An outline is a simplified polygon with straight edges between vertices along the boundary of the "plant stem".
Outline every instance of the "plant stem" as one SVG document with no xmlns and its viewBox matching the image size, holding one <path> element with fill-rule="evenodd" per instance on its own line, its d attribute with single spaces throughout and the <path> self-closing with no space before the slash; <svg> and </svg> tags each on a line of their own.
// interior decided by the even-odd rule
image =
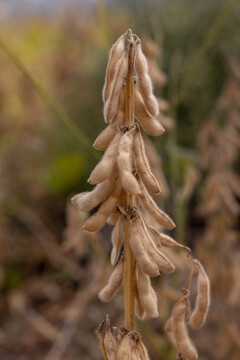
<svg viewBox="0 0 240 360">
<path fill-rule="evenodd" d="M 125 219 L 124 225 L 125 235 L 124 243 L 125 255 L 125 262 L 124 277 L 125 281 L 124 285 L 125 299 L 125 327 L 129 329 L 133 330 L 135 326 L 135 312 L 134 308 L 135 290 L 135 260 L 129 245 L 130 224 L 129 220 Z M 130 40 L 128 51 L 128 72 L 126 80 L 126 112 L 125 125 L 129 127 L 134 124 L 134 104 L 133 93 L 134 81 L 133 77 L 134 63 L 134 42 Z M 131 195 L 127 193 L 124 193 L 124 202 L 127 207 L 132 206 L 133 199 Z"/>
</svg>

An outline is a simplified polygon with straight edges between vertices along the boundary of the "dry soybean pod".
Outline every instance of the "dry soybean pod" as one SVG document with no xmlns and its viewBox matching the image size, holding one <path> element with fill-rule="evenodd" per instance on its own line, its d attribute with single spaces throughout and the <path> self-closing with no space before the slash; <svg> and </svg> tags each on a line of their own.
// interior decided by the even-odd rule
<svg viewBox="0 0 240 360">
<path fill-rule="evenodd" d="M 75 196 L 71 199 L 72 203 L 76 206 L 81 210 L 86 211 L 90 211 L 106 199 L 113 187 L 116 180 L 116 177 L 110 177 L 110 178 L 99 184 L 90 192 L 85 192 Z"/>
<path fill-rule="evenodd" d="M 112 334 L 110 328 L 110 320 L 108 315 L 106 315 L 106 326 L 104 339 L 104 343 L 108 358 L 108 360 L 117 360 L 117 353 L 118 343 L 116 339 Z"/>
<path fill-rule="evenodd" d="M 134 94 L 135 115 L 146 132 L 150 134 L 150 135 L 157 136 L 161 135 L 165 131 L 161 124 L 160 123 L 157 118 L 153 117 L 148 111 L 145 106 L 144 102 L 140 93 L 138 89 L 135 86 L 134 93 Z"/>
<path fill-rule="evenodd" d="M 141 194 L 141 191 L 137 180 L 133 174 L 132 171 L 132 160 L 133 134 L 133 130 L 131 129 L 124 133 L 121 138 L 119 142 L 118 151 L 117 163 L 120 177 L 123 189 L 127 192 L 133 195 L 137 195 Z"/>
<path fill-rule="evenodd" d="M 136 264 L 135 276 L 136 275 L 135 295 L 135 310 L 136 314 L 140 319 L 144 319 L 145 315 L 145 311 L 144 306 L 141 300 L 139 295 L 138 284 L 138 280 L 139 278 L 137 268 L 138 267 Z"/>
<path fill-rule="evenodd" d="M 145 246 L 145 248 L 149 256 L 152 260 L 159 268 L 161 271 L 170 273 L 174 271 L 175 267 L 165 255 L 159 250 L 155 244 L 154 240 L 152 238 L 151 234 L 148 229 L 141 215 L 140 217 L 140 225 L 139 223 L 141 233 L 143 234 L 143 239 Z"/>
<path fill-rule="evenodd" d="M 147 228 L 153 233 L 154 238 L 158 241 L 154 241 L 157 246 L 161 246 L 171 248 L 177 248 L 186 250 L 189 254 L 191 251 L 191 249 L 181 244 L 176 241 L 171 237 L 165 234 L 160 232 L 161 231 L 155 230 L 151 225 Z"/>
<path fill-rule="evenodd" d="M 159 193 L 161 191 L 159 187 L 158 183 L 155 177 L 151 171 L 145 151 L 144 144 L 141 134 L 140 129 L 137 129 L 134 139 L 133 147 L 136 164 L 137 169 L 140 176 L 143 182 L 147 189 L 150 193 L 155 194 Z"/>
<path fill-rule="evenodd" d="M 111 143 L 100 161 L 93 170 L 88 180 L 89 184 L 98 184 L 104 181 L 110 177 L 114 171 L 114 169 L 116 161 L 118 148 L 118 144 L 121 137 L 121 133 L 118 131 L 114 137 Z"/>
<path fill-rule="evenodd" d="M 110 51 L 108 64 L 107 67 L 106 72 L 105 81 L 102 94 L 103 98 L 103 101 L 106 102 L 110 95 L 110 93 L 111 83 L 114 77 L 114 74 L 117 69 L 116 65 L 118 61 L 122 55 L 124 51 L 125 44 L 125 40 L 127 33 L 121 35 L 118 39 L 113 45 Z"/>
<path fill-rule="evenodd" d="M 188 332 L 186 325 L 186 316 L 188 304 L 187 299 L 187 297 L 183 296 L 176 304 L 173 309 L 172 316 L 172 326 L 173 332 L 176 342 L 177 349 L 183 358 L 185 358 L 189 360 L 194 360 L 198 358 L 198 355 L 195 347 L 191 340 L 190 340 Z"/>
<path fill-rule="evenodd" d="M 111 239 L 112 244 L 111 259 L 111 264 L 114 266 L 116 263 L 119 257 L 120 252 L 122 243 L 123 242 L 122 231 L 122 226 L 121 217 L 119 217 L 115 226 L 112 232 Z"/>
<path fill-rule="evenodd" d="M 139 223 L 137 220 L 136 222 L 132 222 L 131 227 L 129 241 L 130 247 L 135 257 L 136 261 L 138 265 L 142 270 L 142 271 L 151 276 L 157 276 L 159 275 L 159 271 L 158 267 L 149 257 L 143 243 L 142 238 L 142 234 L 138 231 L 138 227 Z"/>
<path fill-rule="evenodd" d="M 130 338 L 127 333 L 123 338 L 119 345 L 117 355 L 117 360 L 132 360 L 131 352 L 132 354 L 131 347 L 131 338 Z"/>
<path fill-rule="evenodd" d="M 157 100 L 154 96 L 153 94 L 152 83 L 150 78 L 148 74 L 148 66 L 146 58 L 142 51 L 141 45 L 140 41 L 137 45 L 135 64 L 137 76 L 138 76 L 138 86 L 142 96 L 144 100 L 144 102 L 149 112 L 155 117 L 157 116 L 159 112 L 159 108 Z"/>
<path fill-rule="evenodd" d="M 148 275 L 143 272 L 139 267 L 138 270 L 138 286 L 139 296 L 142 302 L 147 315 L 150 317 L 156 317 L 159 315 L 158 312 L 157 298 L 155 293 L 153 289 L 152 288 L 150 279 Z"/>
<path fill-rule="evenodd" d="M 105 104 L 104 109 L 104 115 L 105 121 L 106 123 L 110 123 L 114 118 L 114 117 L 117 112 L 119 100 L 119 96 L 124 80 L 124 78 L 127 72 L 128 66 L 128 53 L 126 50 L 123 55 L 121 57 L 116 64 L 117 68 L 114 74 L 114 78 L 111 84 L 110 91 L 110 95 Z"/>
<path fill-rule="evenodd" d="M 111 275 L 106 286 L 102 289 L 98 295 L 99 299 L 104 302 L 109 302 L 119 289 L 121 286 L 123 281 L 124 269 L 124 262 L 123 258 L 121 258 Z"/>
<path fill-rule="evenodd" d="M 203 267 L 199 261 L 196 261 L 197 265 L 198 273 L 198 290 L 196 302 L 195 307 L 191 315 L 189 320 L 189 324 L 194 328 L 198 328 L 202 326 L 205 322 L 207 315 L 210 303 L 210 284 L 209 279 Z"/>
<path fill-rule="evenodd" d="M 176 226 L 172 220 L 168 215 L 158 208 L 156 204 L 150 195 L 148 194 L 144 185 L 140 178 L 139 182 L 142 193 L 140 196 L 141 201 L 143 206 L 155 219 L 160 225 L 168 229 L 172 229 Z"/>
<path fill-rule="evenodd" d="M 103 202 L 98 211 L 94 214 L 84 223 L 83 228 L 85 230 L 90 232 L 94 232 L 100 230 L 105 224 L 108 218 L 112 212 L 113 212 L 117 205 L 119 196 L 120 196 L 122 189 L 121 185 L 119 181 L 117 181 L 116 185 L 112 192 L 110 194 L 108 198 Z"/>
<path fill-rule="evenodd" d="M 115 135 L 116 134 L 118 125 L 123 124 L 124 120 L 125 110 L 125 86 L 123 85 L 120 93 L 118 107 L 117 112 L 114 118 L 110 124 L 102 131 L 96 139 L 93 145 L 94 148 L 99 150 L 103 150 L 107 149 L 112 140 Z"/>
</svg>

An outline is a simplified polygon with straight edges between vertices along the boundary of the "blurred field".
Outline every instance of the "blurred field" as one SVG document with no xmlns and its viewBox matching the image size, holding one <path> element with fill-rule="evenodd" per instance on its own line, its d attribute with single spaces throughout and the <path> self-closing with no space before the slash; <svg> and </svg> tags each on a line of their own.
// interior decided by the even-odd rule
<svg viewBox="0 0 240 360">
<path fill-rule="evenodd" d="M 162 159 L 162 166 L 170 187 L 170 195 L 163 204 L 177 223 L 175 238 L 190 247 L 204 264 L 212 282 L 212 304 L 208 321 L 200 331 L 191 333 L 202 360 L 240 360 L 240 290 L 239 283 L 240 263 L 239 213 L 240 182 L 239 178 L 240 112 L 240 4 L 235 1 L 172 1 L 165 2 L 149 1 L 111 2 L 105 7 L 102 1 L 72 10 L 70 6 L 62 12 L 46 16 L 16 17 L 0 22 L 0 36 L 54 101 L 55 110 L 60 106 L 85 135 L 89 146 L 83 146 L 78 132 L 69 125 L 68 118 L 58 116 L 15 65 L 0 45 L 0 288 L 0 358 L 4 360 L 48 360 L 101 359 L 100 352 L 94 331 L 106 312 L 110 314 L 114 325 L 120 325 L 123 318 L 123 298 L 121 293 L 109 304 L 101 304 L 96 295 L 111 271 L 108 258 L 110 251 L 110 226 L 95 236 L 88 236 L 80 231 L 85 214 L 79 213 L 68 202 L 72 195 L 91 188 L 86 181 L 91 170 L 100 156 L 99 152 L 90 150 L 90 146 L 104 126 L 101 95 L 109 49 L 113 41 L 130 27 L 139 35 L 147 35 L 160 46 L 162 53 L 157 65 L 168 75 L 168 85 L 161 89 L 156 86 L 155 93 L 170 101 L 169 115 L 175 119 L 175 128 L 153 141 Z M 174 360 L 176 355 L 164 332 L 164 324 L 187 276 L 179 256 L 177 273 L 154 281 L 159 293 L 160 318 L 138 324 L 153 359 Z M 234 174 L 235 185 L 229 185 L 228 174 Z M 215 185 L 209 189 L 208 183 L 213 177 Z M 206 130 L 212 121 L 213 130 Z M 219 165 L 216 172 L 215 159 Z M 213 195 L 212 208 L 209 204 Z"/>
</svg>

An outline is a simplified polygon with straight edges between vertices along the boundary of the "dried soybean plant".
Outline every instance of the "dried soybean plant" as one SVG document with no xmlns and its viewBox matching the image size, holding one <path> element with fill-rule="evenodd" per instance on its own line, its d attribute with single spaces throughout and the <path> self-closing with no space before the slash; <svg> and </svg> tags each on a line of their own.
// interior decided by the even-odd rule
<svg viewBox="0 0 240 360">
<path fill-rule="evenodd" d="M 111 264 L 115 267 L 106 285 L 99 293 L 100 301 L 109 302 L 123 284 L 125 297 L 125 314 L 124 325 L 119 328 L 114 327 L 111 331 L 108 315 L 99 327 L 97 331 L 102 352 L 105 360 L 120 359 L 137 359 L 148 360 L 148 355 L 139 333 L 135 329 L 135 314 L 142 320 L 145 316 L 158 317 L 158 304 L 156 294 L 151 284 L 150 277 L 156 277 L 162 272 L 170 273 L 174 271 L 175 267 L 165 254 L 163 248 L 179 248 L 185 250 L 187 255 L 186 259 L 192 262 L 191 278 L 196 270 L 198 274 L 199 290 L 195 308 L 190 318 L 191 325 L 195 327 L 201 326 L 205 320 L 209 301 L 209 283 L 201 264 L 189 256 L 189 249 L 178 243 L 172 238 L 162 232 L 162 228 L 171 229 L 175 227 L 173 220 L 158 207 L 153 199 L 149 194 L 158 194 L 161 190 L 156 179 L 151 170 L 145 151 L 144 143 L 141 132 L 141 127 L 150 135 L 160 135 L 165 131 L 158 118 L 159 110 L 158 102 L 153 94 L 151 81 L 148 72 L 148 66 L 146 58 L 143 53 L 140 39 L 129 30 L 116 41 L 111 49 L 103 92 L 105 122 L 109 124 L 96 139 L 94 145 L 96 149 L 105 150 L 103 157 L 93 170 L 88 180 L 90 184 L 96 185 L 92 191 L 79 194 L 72 199 L 73 204 L 81 210 L 88 212 L 100 204 L 98 211 L 85 221 L 83 227 L 84 231 L 93 232 L 98 231 L 107 223 L 114 226 L 111 238 L 112 243 Z M 186 314 L 180 316 L 182 320 L 177 322 L 174 309 L 173 314 L 173 336 L 176 340 L 176 345 L 182 359 L 189 350 L 189 346 L 193 346 L 185 330 L 185 346 L 181 342 L 178 337 L 183 337 L 180 327 L 186 326 Z M 197 359 L 197 354 L 196 350 L 186 359 Z M 187 289 L 182 290 L 186 297 L 191 285 L 189 279 Z"/>
<path fill-rule="evenodd" d="M 205 176 L 202 192 L 201 202 L 197 209 L 197 214 L 205 221 L 205 230 L 197 243 L 196 252 L 200 259 L 207 258 L 208 267 L 213 287 L 213 296 L 217 305 L 211 315 L 209 321 L 216 329 L 213 340 L 222 345 L 218 348 L 214 349 L 214 356 L 218 359 L 230 358 L 235 360 L 239 358 L 240 340 L 240 330 L 237 325 L 239 319 L 232 315 L 239 311 L 240 288 L 239 284 L 240 266 L 239 260 L 240 254 L 240 242 L 239 221 L 240 207 L 239 203 L 240 193 L 240 179 L 234 167 L 239 157 L 240 135 L 239 137 L 240 121 L 240 65 L 235 58 L 229 58 L 228 63 L 229 74 L 213 112 L 204 125 L 198 140 L 201 163 Z M 217 326 L 221 321 L 225 326 Z"/>
</svg>

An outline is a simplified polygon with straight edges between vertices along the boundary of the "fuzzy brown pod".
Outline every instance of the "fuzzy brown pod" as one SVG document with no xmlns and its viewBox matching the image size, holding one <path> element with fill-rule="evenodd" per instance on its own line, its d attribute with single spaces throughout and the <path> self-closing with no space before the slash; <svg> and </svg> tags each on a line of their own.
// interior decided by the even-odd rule
<svg viewBox="0 0 240 360">
<path fill-rule="evenodd" d="M 125 113 L 125 86 L 123 85 L 120 93 L 118 107 L 117 112 L 112 121 L 99 135 L 96 139 L 93 145 L 94 148 L 100 150 L 106 150 L 110 144 L 115 135 L 117 131 L 118 126 L 124 123 Z"/>
<path fill-rule="evenodd" d="M 192 360 L 196 360 L 198 357 L 197 351 L 189 336 L 186 324 L 186 318 L 188 310 L 188 296 L 183 296 L 176 304 L 173 309 L 172 314 L 172 329 L 176 342 L 177 349 L 179 353 L 185 359 Z"/>
<path fill-rule="evenodd" d="M 126 33 L 122 35 L 121 35 L 113 45 L 110 51 L 108 64 L 107 67 L 106 72 L 105 81 L 102 94 L 103 96 L 103 101 L 106 102 L 110 95 L 110 91 L 112 79 L 114 78 L 114 74 L 118 69 L 117 65 L 118 61 L 121 57 L 124 51 L 125 45 L 125 41 L 127 33 Z"/>
<path fill-rule="evenodd" d="M 134 89 L 134 95 L 135 115 L 136 117 L 139 121 L 141 125 L 147 133 L 151 134 L 149 135 L 157 136 L 161 135 L 165 131 L 163 127 L 157 118 L 152 115 L 146 108 L 142 97 L 136 86 Z"/>
<path fill-rule="evenodd" d="M 101 160 L 100 161 L 93 170 L 88 180 L 89 184 L 98 184 L 108 179 L 108 178 L 113 175 L 111 174 L 116 175 L 116 171 L 115 166 L 117 157 L 118 147 L 119 142 L 121 138 L 121 133 L 118 131 L 114 137 L 111 143 L 105 152 Z"/>
<path fill-rule="evenodd" d="M 121 91 L 128 68 L 128 53 L 126 50 L 124 53 L 118 61 L 116 65 L 116 69 L 110 88 L 110 94 L 104 106 L 104 115 L 105 121 L 106 123 L 110 123 L 114 118 L 117 112 L 119 100 L 120 91 Z"/>
<path fill-rule="evenodd" d="M 104 302 L 109 302 L 119 289 L 121 286 L 123 281 L 124 273 L 124 260 L 125 259 L 121 258 L 110 277 L 107 284 L 99 293 L 99 299 Z"/>
<path fill-rule="evenodd" d="M 129 130 L 123 134 L 119 142 L 118 149 L 118 153 L 117 162 L 119 174 L 122 186 L 125 191 L 133 195 L 137 195 L 142 194 L 137 180 L 133 173 L 132 155 L 133 151 L 133 130 Z"/>
<path fill-rule="evenodd" d="M 159 224 L 165 228 L 170 229 L 174 229 L 175 225 L 172 219 L 165 213 L 160 209 L 158 207 L 152 198 L 148 193 L 144 185 L 140 179 L 139 182 L 142 194 L 140 196 L 141 202 L 143 206 L 155 219 Z"/>
<path fill-rule="evenodd" d="M 208 312 L 208 311 L 210 304 L 210 283 L 207 275 L 202 265 L 199 261 L 196 261 L 197 265 L 198 275 L 198 289 L 196 303 L 193 312 L 190 317 L 189 322 L 190 325 L 195 328 L 199 328 L 205 323 Z"/>
<path fill-rule="evenodd" d="M 119 196 L 121 195 L 122 188 L 120 183 L 118 180 L 113 190 L 110 194 L 108 198 L 102 203 L 98 211 L 94 214 L 84 223 L 83 228 L 85 230 L 90 232 L 94 232 L 99 230 L 104 226 L 107 221 L 108 218 L 112 212 L 113 212 L 117 205 Z"/>
<path fill-rule="evenodd" d="M 140 129 L 137 129 L 135 133 L 134 139 L 134 143 L 133 147 L 136 164 L 137 169 L 140 176 L 143 182 L 147 189 L 150 193 L 155 194 L 159 193 L 161 190 L 155 177 L 151 171 L 150 166 L 148 160 L 146 156 L 144 144 L 141 134 Z"/>
<path fill-rule="evenodd" d="M 142 51 L 141 45 L 140 41 L 137 45 L 135 64 L 137 76 L 137 83 L 145 105 L 150 114 L 154 117 L 158 116 L 159 110 L 158 103 L 156 98 L 155 98 L 153 94 L 152 83 L 150 78 L 148 74 L 148 66 L 146 58 Z"/>
</svg>

